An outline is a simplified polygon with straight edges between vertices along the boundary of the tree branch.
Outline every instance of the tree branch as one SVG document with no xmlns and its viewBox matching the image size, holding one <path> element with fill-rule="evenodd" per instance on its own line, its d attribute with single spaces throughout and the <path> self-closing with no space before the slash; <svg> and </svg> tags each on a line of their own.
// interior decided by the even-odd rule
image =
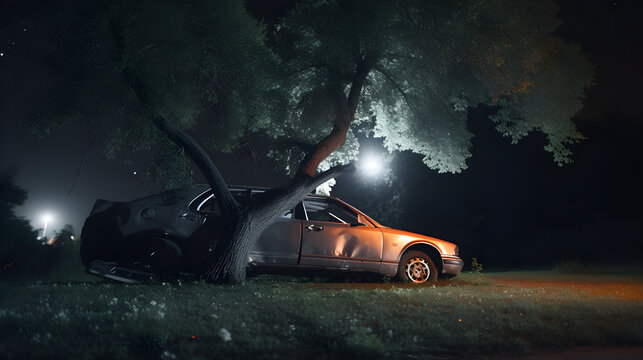
<svg viewBox="0 0 643 360">
<path fill-rule="evenodd" d="M 266 193 L 257 196 L 258 200 L 255 204 L 255 210 L 262 216 L 273 218 L 280 216 L 283 211 L 294 208 L 303 198 L 325 182 L 340 175 L 350 171 L 354 171 L 356 167 L 354 163 L 343 165 L 337 165 L 313 177 L 303 176 L 297 176 L 290 185 L 284 188 L 274 189 Z"/>
<path fill-rule="evenodd" d="M 335 119 L 331 133 L 325 137 L 313 147 L 313 149 L 306 154 L 300 165 L 298 172 L 298 176 L 306 176 L 310 178 L 314 177 L 321 162 L 344 143 L 346 138 L 346 134 L 354 118 L 360 95 L 367 76 L 370 70 L 370 66 L 366 59 L 360 59 L 357 64 L 351 85 L 350 91 L 345 103 L 340 106 L 340 110 Z"/>
<path fill-rule="evenodd" d="M 171 141 L 184 149 L 186 153 L 197 165 L 206 178 L 214 194 L 223 214 L 230 214 L 237 210 L 239 205 L 230 192 L 223 178 L 211 159 L 205 151 L 193 138 L 173 124 L 161 117 L 154 118 L 154 124 L 169 137 Z"/>
</svg>

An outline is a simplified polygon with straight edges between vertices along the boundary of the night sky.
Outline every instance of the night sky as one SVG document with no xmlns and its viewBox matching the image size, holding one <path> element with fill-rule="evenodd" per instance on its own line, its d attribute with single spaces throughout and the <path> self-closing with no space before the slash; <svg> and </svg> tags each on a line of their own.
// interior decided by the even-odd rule
<svg viewBox="0 0 643 360">
<path fill-rule="evenodd" d="M 575 163 L 559 168 L 542 148 L 545 138 L 540 134 L 532 134 L 515 146 L 495 131 L 487 116 L 490 109 L 478 108 L 470 111 L 468 127 L 476 135 L 468 170 L 458 175 L 443 175 L 424 167 L 416 155 L 399 154 L 392 165 L 405 189 L 400 219 L 390 225 L 460 243 L 464 258 L 475 256 L 490 264 L 512 266 L 528 259 L 527 255 L 510 259 L 516 253 L 528 254 L 530 248 L 546 243 L 558 248 L 548 261 L 577 257 L 589 261 L 606 261 L 610 254 L 639 264 L 642 259 L 643 221 L 643 201 L 640 136 L 643 132 L 642 91 L 641 6 L 638 1 L 560 1 L 561 36 L 580 43 L 596 65 L 596 83 L 589 92 L 585 107 L 574 119 L 588 140 L 573 147 Z M 66 223 L 72 224 L 78 233 L 96 198 L 127 201 L 159 191 L 157 184 L 144 182 L 141 176 L 152 153 L 142 153 L 125 163 L 121 159 L 109 161 L 104 158 L 100 139 L 90 149 L 77 183 L 71 194 L 67 195 L 89 141 L 88 129 L 64 128 L 43 138 L 27 134 L 22 121 L 24 110 L 53 75 L 43 55 L 48 47 L 40 41 L 38 20 L 16 25 L 11 18 L 22 11 L 21 1 L 3 1 L 0 10 L 3 31 L 0 36 L 0 167 L 18 166 L 16 183 L 30 192 L 27 204 L 18 209 L 18 214 L 30 219 L 34 228 L 42 227 L 42 215 L 47 211 L 55 216 L 50 228 L 59 229 Z M 238 154 L 211 154 L 228 183 L 269 186 L 284 185 L 288 179 L 274 172 L 274 164 L 262 157 L 262 145 L 256 144 L 260 159 L 257 169 L 251 160 Z M 372 189 L 360 188 L 360 180 L 354 175 L 339 179 L 333 195 L 355 204 Z M 290 2 L 282 1 L 271 7 L 264 2 L 254 1 L 248 5 L 255 15 L 270 23 L 289 6 Z M 374 139 L 362 139 L 364 145 L 377 148 L 380 144 Z M 386 224 L 388 219 L 377 219 Z"/>
</svg>

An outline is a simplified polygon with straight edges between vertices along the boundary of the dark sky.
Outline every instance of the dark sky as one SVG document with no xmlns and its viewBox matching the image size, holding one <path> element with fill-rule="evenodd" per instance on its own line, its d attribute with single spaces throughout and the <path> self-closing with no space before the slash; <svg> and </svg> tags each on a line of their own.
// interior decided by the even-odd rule
<svg viewBox="0 0 643 360">
<path fill-rule="evenodd" d="M 579 247 L 599 248 L 606 237 L 613 243 L 611 248 L 580 255 L 594 259 L 605 253 L 626 253 L 630 260 L 641 261 L 643 211 L 640 205 L 643 201 L 640 138 L 643 128 L 642 52 L 640 16 L 642 8 L 638 1 L 570 1 L 560 2 L 560 36 L 581 43 L 597 65 L 596 84 L 589 92 L 585 108 L 574 118 L 579 127 L 590 139 L 574 147 L 575 163 L 559 169 L 542 149 L 543 136 L 532 134 L 516 146 L 496 133 L 486 117 L 487 109 L 477 109 L 471 112 L 469 127 L 475 134 L 473 156 L 468 163 L 470 168 L 460 175 L 442 175 L 423 167 L 418 157 L 411 154 L 399 154 L 394 165 L 407 194 L 400 209 L 402 216 L 394 225 L 461 243 L 469 254 L 476 254 L 493 262 L 502 261 L 494 253 L 494 246 L 527 249 L 540 241 L 556 244 L 566 256 L 573 256 Z M 88 129 L 65 128 L 41 139 L 27 134 L 21 119 L 28 99 L 36 95 L 52 75 L 44 54 L 48 45 L 40 41 L 37 18 L 16 24 L 11 16 L 20 16 L 21 1 L 3 1 L 0 10 L 3 31 L 0 36 L 0 168 L 18 165 L 17 184 L 29 191 L 29 200 L 17 213 L 32 220 L 35 227 L 42 227 L 42 214 L 49 211 L 56 217 L 51 227 L 58 228 L 70 222 L 78 232 L 95 199 L 129 200 L 159 191 L 154 184 L 143 182 L 142 174 L 150 154 L 142 153 L 126 165 L 120 160 L 108 161 L 103 157 L 99 139 L 89 152 L 77 183 L 71 195 L 67 195 L 89 140 Z M 274 174 L 273 163 L 262 161 L 256 171 L 253 162 L 236 154 L 212 154 L 228 183 L 273 186 L 283 184 L 284 178 Z M 251 1 L 249 7 L 255 15 L 271 22 L 290 5 L 290 1 Z M 356 179 L 348 177 L 339 181 L 333 195 L 355 204 L 372 189 L 353 190 L 360 186 Z M 18 69 L 8 75 L 8 68 Z M 377 142 L 370 141 L 369 146 L 377 146 Z"/>
</svg>

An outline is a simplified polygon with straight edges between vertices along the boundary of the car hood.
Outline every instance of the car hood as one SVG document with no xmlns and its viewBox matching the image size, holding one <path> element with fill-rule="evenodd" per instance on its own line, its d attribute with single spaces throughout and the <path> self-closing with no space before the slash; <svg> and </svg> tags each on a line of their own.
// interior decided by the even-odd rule
<svg viewBox="0 0 643 360">
<path fill-rule="evenodd" d="M 440 239 L 433 237 L 411 232 L 387 227 L 382 227 L 380 228 L 384 236 L 395 236 L 401 239 L 402 241 L 410 243 L 415 242 L 427 242 L 432 244 L 436 246 L 440 251 L 443 254 L 449 255 L 454 253 L 454 249 L 458 246 L 451 242 Z"/>
</svg>

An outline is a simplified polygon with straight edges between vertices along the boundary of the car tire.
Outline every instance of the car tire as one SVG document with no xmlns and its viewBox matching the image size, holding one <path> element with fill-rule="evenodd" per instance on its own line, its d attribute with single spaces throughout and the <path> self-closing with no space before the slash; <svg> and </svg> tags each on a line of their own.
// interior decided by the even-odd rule
<svg viewBox="0 0 643 360">
<path fill-rule="evenodd" d="M 413 250 L 405 253 L 402 257 L 398 266 L 398 270 L 397 277 L 398 281 L 406 283 L 416 283 L 433 282 L 437 281 L 438 273 L 437 268 L 432 259 L 425 253 L 421 251 Z"/>
</svg>

